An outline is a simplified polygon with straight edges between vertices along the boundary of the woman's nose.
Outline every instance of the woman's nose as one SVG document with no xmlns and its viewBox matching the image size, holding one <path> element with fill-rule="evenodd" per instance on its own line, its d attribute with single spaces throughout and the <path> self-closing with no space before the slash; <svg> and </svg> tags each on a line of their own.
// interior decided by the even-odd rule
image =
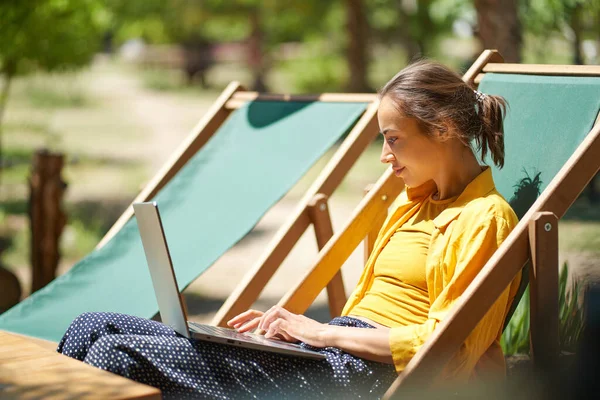
<svg viewBox="0 0 600 400">
<path fill-rule="evenodd" d="M 380 157 L 380 161 L 385 164 L 386 163 L 391 163 L 394 159 L 394 155 L 385 148 L 387 147 L 384 146 Z"/>
</svg>

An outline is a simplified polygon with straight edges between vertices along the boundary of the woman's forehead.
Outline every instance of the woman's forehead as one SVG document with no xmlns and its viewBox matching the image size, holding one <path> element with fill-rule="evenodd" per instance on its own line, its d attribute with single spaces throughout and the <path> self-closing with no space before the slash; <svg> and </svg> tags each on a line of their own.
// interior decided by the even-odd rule
<svg viewBox="0 0 600 400">
<path fill-rule="evenodd" d="M 378 108 L 378 118 L 380 125 L 389 125 L 389 127 L 401 125 L 406 123 L 408 119 L 412 119 L 403 114 L 396 103 L 388 97 L 386 95 L 381 101 Z M 381 129 L 386 129 L 386 127 L 380 126 Z"/>
</svg>

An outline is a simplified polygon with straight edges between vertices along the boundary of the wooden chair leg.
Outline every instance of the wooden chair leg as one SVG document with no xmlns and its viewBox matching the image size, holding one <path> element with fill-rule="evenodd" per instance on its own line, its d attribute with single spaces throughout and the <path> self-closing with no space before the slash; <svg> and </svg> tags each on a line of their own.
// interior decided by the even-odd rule
<svg viewBox="0 0 600 400">
<path fill-rule="evenodd" d="M 319 251 L 324 247 L 327 242 L 333 235 L 333 229 L 328 207 L 327 202 L 328 197 L 323 194 L 317 194 L 308 205 L 308 210 L 310 218 L 313 224 Z M 340 268 L 327 286 L 330 313 L 332 318 L 340 315 L 343 308 L 347 300 L 341 270 Z"/>
<path fill-rule="evenodd" d="M 560 350 L 559 345 L 559 324 L 558 285 L 558 218 L 552 212 L 537 212 L 529 222 L 529 237 L 532 266 L 529 273 L 530 277 L 530 337 L 531 355 L 536 368 L 550 373 L 556 367 Z"/>
<path fill-rule="evenodd" d="M 383 213 L 375 220 L 373 222 L 371 231 L 367 234 L 365 238 L 363 247 L 364 251 L 364 263 L 366 264 L 374 247 L 375 242 L 381 229 L 387 218 L 388 214 L 387 211 Z M 370 184 L 364 189 L 364 194 L 367 195 L 371 190 L 374 186 L 374 184 Z M 388 198 L 385 198 L 384 201 Z"/>
</svg>

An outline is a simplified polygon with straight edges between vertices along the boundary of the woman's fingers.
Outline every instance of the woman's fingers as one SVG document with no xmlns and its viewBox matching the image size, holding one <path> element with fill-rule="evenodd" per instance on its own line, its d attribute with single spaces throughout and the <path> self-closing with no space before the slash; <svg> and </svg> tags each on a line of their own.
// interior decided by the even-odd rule
<svg viewBox="0 0 600 400">
<path fill-rule="evenodd" d="M 270 309 L 263 315 L 259 324 L 258 328 L 262 330 L 268 331 L 271 323 L 280 318 L 287 320 L 293 315 L 290 312 L 279 306 L 275 306 Z"/>
<path fill-rule="evenodd" d="M 260 317 L 264 314 L 260 311 L 250 309 L 236 316 L 227 322 L 228 326 L 236 328 L 242 325 L 248 321 Z"/>
<path fill-rule="evenodd" d="M 246 332 L 252 330 L 256 328 L 260 322 L 260 317 L 257 317 L 243 324 L 236 326 L 236 330 L 241 333 Z"/>
<path fill-rule="evenodd" d="M 298 342 L 295 338 L 287 333 L 286 329 L 290 325 L 289 322 L 282 319 L 277 319 L 270 324 L 269 328 L 265 334 L 265 338 L 274 338 L 281 339 L 288 342 Z"/>
</svg>

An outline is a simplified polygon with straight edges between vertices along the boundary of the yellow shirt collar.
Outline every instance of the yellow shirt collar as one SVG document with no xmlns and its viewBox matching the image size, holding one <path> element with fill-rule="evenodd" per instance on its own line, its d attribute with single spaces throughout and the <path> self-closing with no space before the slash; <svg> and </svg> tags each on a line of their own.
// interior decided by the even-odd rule
<svg viewBox="0 0 600 400">
<path fill-rule="evenodd" d="M 486 195 L 495 189 L 492 173 L 490 168 L 487 165 L 482 172 L 472 181 L 466 187 L 456 200 L 452 203 L 441 213 L 433 220 L 434 224 L 437 228 L 441 228 L 445 227 L 451 222 L 458 217 L 466 204 L 475 199 Z M 409 201 L 417 201 L 435 193 L 436 189 L 435 181 L 431 180 L 417 187 L 407 187 L 406 191 Z"/>
</svg>

